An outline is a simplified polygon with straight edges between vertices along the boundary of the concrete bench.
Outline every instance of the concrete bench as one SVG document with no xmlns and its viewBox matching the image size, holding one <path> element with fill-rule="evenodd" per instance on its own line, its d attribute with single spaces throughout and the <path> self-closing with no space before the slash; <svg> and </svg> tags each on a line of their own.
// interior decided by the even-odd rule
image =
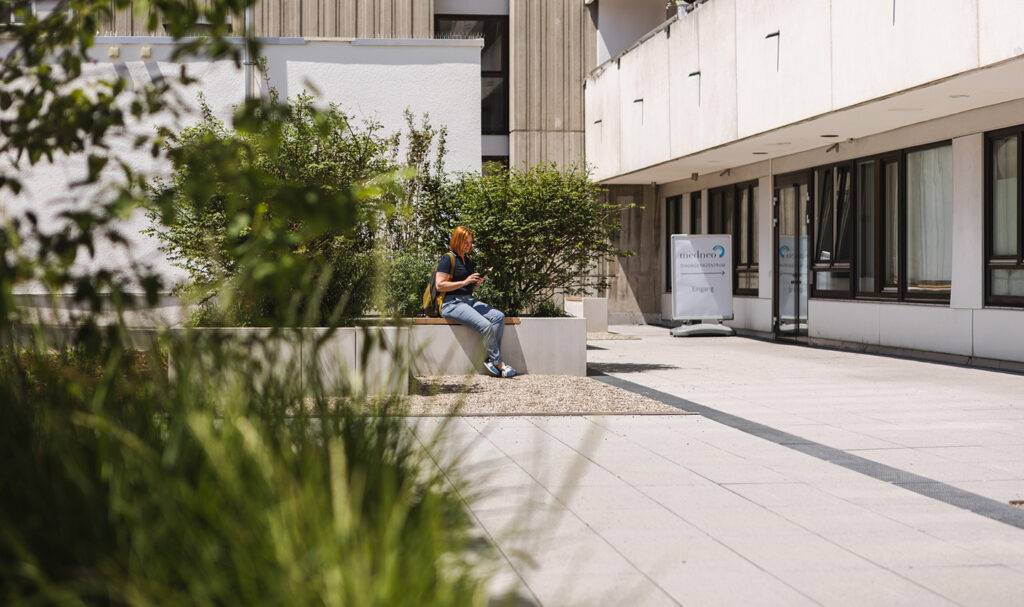
<svg viewBox="0 0 1024 607">
<path fill-rule="evenodd" d="M 506 318 L 502 346 L 503 359 L 520 371 L 533 374 L 586 376 L 586 320 L 574 318 Z M 486 354 L 481 335 L 472 329 L 443 319 L 417 318 L 410 328 L 414 371 L 417 375 L 457 375 L 483 372 L 482 364 Z"/>
</svg>

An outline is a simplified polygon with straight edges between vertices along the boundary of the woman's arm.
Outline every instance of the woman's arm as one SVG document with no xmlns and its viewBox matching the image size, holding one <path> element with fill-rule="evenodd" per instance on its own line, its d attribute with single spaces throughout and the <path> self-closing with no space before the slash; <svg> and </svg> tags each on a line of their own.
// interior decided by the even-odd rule
<svg viewBox="0 0 1024 607">
<path fill-rule="evenodd" d="M 451 275 L 443 272 L 436 272 L 435 279 L 436 291 L 444 293 L 459 289 L 467 285 L 477 283 L 480 277 L 479 273 L 474 273 L 462 281 L 451 281 Z"/>
</svg>

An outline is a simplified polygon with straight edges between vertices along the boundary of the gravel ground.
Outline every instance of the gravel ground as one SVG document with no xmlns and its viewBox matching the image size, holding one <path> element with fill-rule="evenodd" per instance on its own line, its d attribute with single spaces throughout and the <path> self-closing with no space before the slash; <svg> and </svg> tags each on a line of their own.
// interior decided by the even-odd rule
<svg viewBox="0 0 1024 607">
<path fill-rule="evenodd" d="M 481 375 L 416 378 L 411 395 L 406 400 L 409 415 L 543 415 L 625 414 L 632 415 L 655 414 L 685 414 L 680 410 L 645 397 L 613 387 L 588 377 L 531 375 L 527 374 L 513 379 L 501 379 Z"/>
</svg>

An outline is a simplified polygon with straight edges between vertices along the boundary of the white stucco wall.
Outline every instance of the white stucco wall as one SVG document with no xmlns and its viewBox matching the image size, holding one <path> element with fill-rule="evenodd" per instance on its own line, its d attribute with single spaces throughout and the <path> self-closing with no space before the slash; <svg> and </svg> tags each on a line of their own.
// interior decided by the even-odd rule
<svg viewBox="0 0 1024 607">
<path fill-rule="evenodd" d="M 266 47 L 264 53 L 268 59 L 270 84 L 283 96 L 292 97 L 304 90 L 317 95 L 321 103 L 337 103 L 350 114 L 380 122 L 388 133 L 405 129 L 404 113 L 407 108 L 418 115 L 429 114 L 432 124 L 448 128 L 448 167 L 454 171 L 479 171 L 481 160 L 481 136 L 479 59 L 482 42 L 474 40 L 392 39 L 360 39 L 347 42 L 310 40 L 301 45 L 274 45 Z"/>
<path fill-rule="evenodd" d="M 601 145 L 620 148 L 588 157 L 597 178 L 604 180 L 805 122 L 959 75 L 964 78 L 956 89 L 939 92 L 938 100 L 912 96 L 886 106 L 869 122 L 845 123 L 844 137 L 861 137 L 940 116 L 947 105 L 950 113 L 984 105 L 981 88 L 995 103 L 1015 98 L 1016 93 L 996 97 L 1012 88 L 986 80 L 980 69 L 1024 54 L 1020 32 L 1024 27 L 1024 3 L 1017 0 L 757 0 L 713 0 L 666 26 L 615 62 L 601 66 L 587 82 L 587 138 L 595 136 L 594 117 L 608 123 L 613 108 L 597 102 L 610 96 L 631 100 L 640 96 L 672 109 L 667 115 L 652 113 L 651 118 L 663 122 L 640 129 L 626 128 L 633 108 L 620 106 L 623 127 L 614 141 L 605 129 Z M 650 133 L 669 133 L 670 145 L 667 154 L 658 140 L 651 146 Z M 834 130 L 811 131 L 811 138 Z M 667 78 L 651 80 L 666 69 Z M 614 12 L 601 23 L 609 27 Z"/>
<path fill-rule="evenodd" d="M 270 39 L 264 48 L 269 78 L 259 84 L 264 93 L 272 86 L 283 96 L 293 97 L 303 90 L 315 91 L 318 103 L 336 103 L 358 120 L 371 120 L 381 123 L 385 134 L 405 131 L 404 111 L 408 108 L 418 116 L 429 114 L 432 125 L 449 129 L 447 167 L 453 171 L 479 171 L 481 162 L 479 61 L 481 40 L 396 40 L 306 41 L 302 39 Z M 168 38 L 100 38 L 92 54 L 94 61 L 86 70 L 85 81 L 121 74 L 137 86 L 158 77 L 176 77 L 181 64 L 168 62 L 173 46 Z M 92 191 L 69 189 L 69 184 L 83 176 L 83 158 L 63 158 L 52 164 L 41 164 L 20 173 L 26 187 L 18 199 L 5 201 L 2 211 L 11 215 L 29 207 L 51 222 L 57 210 L 87 201 Z M 177 129 L 197 121 L 196 108 L 200 92 L 216 116 L 229 122 L 233 107 L 244 100 L 244 74 L 229 62 L 196 62 L 187 63 L 188 72 L 200 81 L 180 94 L 192 110 L 177 120 L 165 117 L 135 126 L 133 132 L 151 132 L 157 123 Z M 141 233 L 149 225 L 141 213 L 122 224 L 122 232 L 133 244 L 127 249 L 103 245 L 89 267 L 124 267 L 132 260 L 144 262 L 163 274 L 169 283 L 179 280 L 183 274 L 166 261 L 156 240 Z M 136 170 L 151 174 L 165 174 L 167 165 L 153 160 L 147 152 L 130 150 L 130 136 L 114 141 L 114 150 Z M 146 60 L 141 57 L 142 46 L 149 46 L 153 55 Z M 108 48 L 118 48 L 119 58 L 108 60 Z"/>
</svg>

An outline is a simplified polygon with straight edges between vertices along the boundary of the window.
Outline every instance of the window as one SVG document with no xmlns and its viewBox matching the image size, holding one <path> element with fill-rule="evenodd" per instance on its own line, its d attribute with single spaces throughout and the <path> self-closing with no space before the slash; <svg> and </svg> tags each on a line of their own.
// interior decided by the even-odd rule
<svg viewBox="0 0 1024 607">
<path fill-rule="evenodd" d="M 816 219 L 814 232 L 813 283 L 816 296 L 829 295 L 849 296 L 851 285 L 851 243 L 852 223 L 851 219 L 852 197 L 851 168 L 848 164 L 816 170 L 815 175 L 815 186 L 814 215 Z"/>
<path fill-rule="evenodd" d="M 952 249 L 952 148 L 949 141 L 927 146 L 820 168 L 814 171 L 815 185 L 813 207 L 813 296 L 883 298 L 919 301 L 949 301 L 951 285 Z"/>
<path fill-rule="evenodd" d="M 665 202 L 666 206 L 665 221 L 666 230 L 665 243 L 665 292 L 672 292 L 672 245 L 671 238 L 673 234 L 681 234 L 685 232 L 682 223 L 683 216 L 682 211 L 682 196 L 668 197 Z"/>
<path fill-rule="evenodd" d="M 481 57 L 481 117 L 483 134 L 496 135 L 507 135 L 509 131 L 509 83 L 508 18 L 504 16 L 480 16 L 438 15 L 435 21 L 435 38 L 476 39 L 481 37 L 484 41 Z"/>
<path fill-rule="evenodd" d="M 27 0 L 0 0 L 0 33 L 2 31 L 24 23 L 24 12 L 30 12 L 32 8 L 31 3 Z"/>
<path fill-rule="evenodd" d="M 739 295 L 758 295 L 758 250 L 757 227 L 757 204 L 758 188 L 757 181 L 715 189 L 710 192 L 709 217 L 709 234 L 731 234 L 733 239 L 734 294 Z"/>
<path fill-rule="evenodd" d="M 987 139 L 986 228 L 986 304 L 1024 306 L 1024 245 L 1024 210 L 1021 193 L 1021 143 L 1024 138 L 1024 126 L 1010 129 L 989 135 Z"/>
<path fill-rule="evenodd" d="M 702 199 L 701 192 L 690 192 L 690 205 L 689 216 L 690 222 L 689 233 L 694 234 L 701 234 L 702 230 Z"/>
<path fill-rule="evenodd" d="M 951 286 L 952 248 L 952 148 L 948 144 L 906 153 L 906 292 L 908 296 L 949 298 Z"/>
</svg>

